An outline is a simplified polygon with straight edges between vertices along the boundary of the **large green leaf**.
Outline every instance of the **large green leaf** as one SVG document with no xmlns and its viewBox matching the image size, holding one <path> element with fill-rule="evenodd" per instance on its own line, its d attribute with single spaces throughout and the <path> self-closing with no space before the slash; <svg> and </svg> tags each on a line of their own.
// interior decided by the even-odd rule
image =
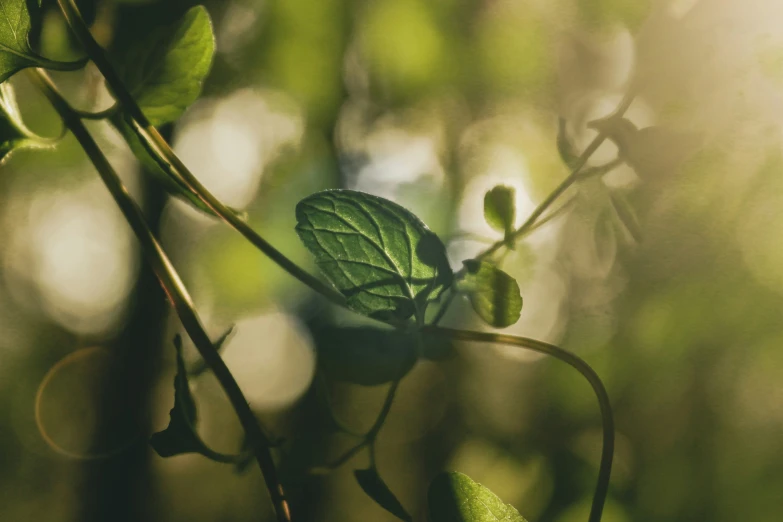
<svg viewBox="0 0 783 522">
<path fill-rule="evenodd" d="M 29 67 L 40 67 L 63 70 L 72 70 L 83 66 L 85 62 L 81 61 L 69 63 L 53 61 L 42 57 L 32 50 L 29 41 L 29 37 L 32 27 L 32 15 L 37 15 L 40 8 L 40 0 L 0 0 L 0 84 L 19 71 Z"/>
<path fill-rule="evenodd" d="M 487 488 L 475 482 L 464 474 L 455 472 L 447 472 L 439 475 L 431 482 L 428 493 L 428 502 L 431 522 L 527 522 L 514 507 L 506 504 Z"/>
<path fill-rule="evenodd" d="M 362 490 L 380 506 L 398 518 L 404 521 L 409 522 L 413 520 L 393 493 L 378 474 L 375 469 L 354 470 L 354 475 Z"/>
<path fill-rule="evenodd" d="M 203 6 L 197 6 L 192 8 L 173 26 L 155 32 L 136 47 L 126 60 L 125 79 L 131 91 L 142 110 L 152 124 L 156 126 L 175 121 L 200 95 L 203 83 L 210 69 L 214 53 L 215 47 L 212 25 L 208 12 Z"/>
<path fill-rule="evenodd" d="M 296 208 L 297 232 L 305 245 L 315 257 L 316 263 L 326 276 L 347 299 L 348 306 L 356 312 L 372 317 L 387 319 L 405 319 L 416 313 L 422 318 L 427 303 L 436 298 L 451 284 L 453 276 L 442 242 L 415 216 L 403 207 L 382 198 L 350 190 L 327 190 L 310 196 L 299 202 Z"/>
<path fill-rule="evenodd" d="M 417 342 L 415 334 L 398 330 L 385 330 L 369 327 L 327 327 L 317 331 L 316 342 L 319 364 L 331 379 L 368 386 L 374 386 L 398 380 L 408 373 L 417 360 Z"/>
<path fill-rule="evenodd" d="M 520 316 L 523 302 L 517 281 L 505 272 L 486 262 L 472 260 L 464 261 L 466 272 L 464 277 L 459 282 L 457 287 L 459 291 L 467 293 L 473 308 L 482 319 L 492 326 L 502 328 L 516 323 Z"/>
<path fill-rule="evenodd" d="M 507 235 L 513 232 L 516 217 L 515 198 L 515 189 L 512 187 L 498 185 L 486 193 L 484 199 L 484 215 L 487 222 L 491 227 Z"/>
<path fill-rule="evenodd" d="M 27 0 L 0 0 L 0 83 L 4 81 L 23 68 L 37 66 L 39 63 L 37 55 L 32 51 L 28 40 L 31 29 L 31 17 Z M 40 1 L 32 3 L 32 7 L 38 9 L 40 2 Z"/>
</svg>

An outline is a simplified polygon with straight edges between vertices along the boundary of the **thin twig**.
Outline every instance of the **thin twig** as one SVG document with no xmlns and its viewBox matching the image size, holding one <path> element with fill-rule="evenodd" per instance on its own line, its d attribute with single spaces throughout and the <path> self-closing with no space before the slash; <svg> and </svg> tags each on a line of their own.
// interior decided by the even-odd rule
<svg viewBox="0 0 783 522">
<path fill-rule="evenodd" d="M 602 132 L 597 135 L 574 163 L 573 169 L 569 176 L 564 179 L 530 215 L 526 221 L 515 231 L 502 240 L 497 242 L 474 258 L 478 260 L 485 259 L 501 248 L 525 235 L 536 223 L 538 219 L 568 188 L 581 179 L 581 174 L 589 159 L 609 136 Z M 634 90 L 629 90 L 615 111 L 609 118 L 619 118 L 625 113 L 632 103 L 635 97 Z"/>
<path fill-rule="evenodd" d="M 330 463 L 313 469 L 314 472 L 331 471 L 341 466 L 359 452 L 363 447 L 368 447 L 371 459 L 371 463 L 374 462 L 374 458 L 375 444 L 378 434 L 383 426 L 391 410 L 397 390 L 399 386 L 400 380 L 395 380 L 390 386 L 381 409 L 375 421 L 370 429 L 362 436 L 362 440 Z"/>
</svg>

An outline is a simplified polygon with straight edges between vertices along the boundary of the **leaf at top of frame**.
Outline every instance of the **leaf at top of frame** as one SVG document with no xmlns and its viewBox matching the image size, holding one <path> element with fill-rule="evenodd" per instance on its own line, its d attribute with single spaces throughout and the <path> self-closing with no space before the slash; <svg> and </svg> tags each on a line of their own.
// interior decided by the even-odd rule
<svg viewBox="0 0 783 522">
<path fill-rule="evenodd" d="M 154 32 L 130 51 L 125 68 L 125 77 L 128 87 L 147 118 L 156 126 L 175 121 L 200 95 L 204 81 L 211 67 L 215 49 L 215 41 L 211 19 L 204 6 L 196 6 L 187 11 L 181 19 L 171 26 Z"/>
<path fill-rule="evenodd" d="M 24 68 L 42 65 L 42 60 L 31 48 L 29 42 L 29 35 L 32 29 L 31 8 L 37 10 L 40 6 L 40 0 L 33 1 L 23 0 L 1 0 L 0 5 L 0 83 L 4 82 L 15 73 Z"/>
</svg>

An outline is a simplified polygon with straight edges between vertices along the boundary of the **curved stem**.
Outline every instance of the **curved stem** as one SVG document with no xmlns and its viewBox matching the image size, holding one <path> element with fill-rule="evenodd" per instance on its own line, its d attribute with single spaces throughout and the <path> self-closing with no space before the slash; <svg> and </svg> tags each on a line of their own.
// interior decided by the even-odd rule
<svg viewBox="0 0 783 522">
<path fill-rule="evenodd" d="M 348 450 L 342 455 L 327 465 L 315 468 L 319 470 L 326 470 L 330 471 L 339 467 L 359 452 L 363 447 L 368 447 L 370 452 L 371 462 L 374 462 L 375 441 L 389 414 L 398 388 L 401 380 L 396 380 L 391 385 L 388 391 L 381 409 L 375 421 L 370 429 L 362 436 L 362 440 Z"/>
<path fill-rule="evenodd" d="M 395 380 L 391 385 L 388 391 L 381 410 L 374 424 L 364 437 L 374 442 L 376 437 L 386 420 L 390 411 L 399 386 L 400 380 Z"/>
<path fill-rule="evenodd" d="M 599 402 L 603 426 L 603 443 L 598 478 L 588 522 L 600 522 L 601 516 L 608 492 L 614 449 L 614 442 L 615 438 L 613 414 L 609 397 L 603 384 L 596 372 L 583 360 L 570 352 L 553 345 L 532 339 L 508 335 L 485 332 L 466 331 L 433 326 L 429 326 L 422 329 L 427 332 L 437 333 L 455 340 L 504 344 L 516 346 L 552 356 L 570 365 L 582 374 L 591 386 Z"/>
<path fill-rule="evenodd" d="M 208 191 L 176 155 L 154 126 L 148 120 L 106 55 L 104 50 L 93 37 L 84 21 L 74 0 L 57 0 L 69 25 L 103 76 L 122 108 L 130 116 L 128 122 L 141 141 L 163 169 L 175 179 L 179 180 L 211 210 L 219 217 L 242 235 L 268 257 L 291 275 L 336 304 L 344 306 L 346 300 L 342 294 L 298 266 L 263 238 L 229 208 Z"/>
<path fill-rule="evenodd" d="M 290 512 L 269 448 L 269 442 L 237 383 L 212 343 L 202 324 L 187 290 L 163 249 L 148 226 L 141 210 L 132 198 L 116 173 L 84 125 L 79 115 L 60 94 L 48 76 L 42 70 L 30 70 L 30 78 L 41 90 L 64 121 L 65 125 L 74 135 L 95 167 L 141 244 L 142 249 L 191 339 L 225 391 L 245 431 L 265 480 L 279 522 L 290 522 Z"/>
<path fill-rule="evenodd" d="M 82 119 L 93 120 L 97 121 L 107 119 L 116 113 L 120 109 L 116 104 L 104 109 L 99 111 L 93 112 L 85 110 L 74 109 Z"/>
<path fill-rule="evenodd" d="M 35 60 L 36 66 L 50 70 L 67 72 L 70 71 L 75 71 L 83 68 L 90 61 L 90 57 L 84 57 L 77 60 L 65 62 L 55 60 L 51 60 L 40 56 L 36 56 Z"/>
</svg>

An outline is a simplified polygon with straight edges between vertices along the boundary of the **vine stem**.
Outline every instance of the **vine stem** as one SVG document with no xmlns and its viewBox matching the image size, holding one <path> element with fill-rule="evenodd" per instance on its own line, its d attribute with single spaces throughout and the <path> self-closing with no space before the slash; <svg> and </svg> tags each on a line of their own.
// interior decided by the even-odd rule
<svg viewBox="0 0 783 522">
<path fill-rule="evenodd" d="M 543 202 L 538 205 L 523 224 L 506 238 L 497 242 L 474 258 L 478 260 L 482 260 L 490 256 L 504 246 L 515 241 L 530 231 L 537 221 L 552 204 L 576 182 L 582 178 L 581 174 L 587 162 L 608 137 L 605 132 L 600 132 L 575 161 L 571 172 L 547 197 Z M 614 112 L 608 119 L 622 117 L 632 103 L 635 97 L 634 89 L 629 89 Z"/>
<path fill-rule="evenodd" d="M 52 70 L 66 72 L 76 71 L 85 67 L 89 61 L 89 57 L 85 57 L 72 61 L 66 61 L 66 62 L 48 59 L 40 56 L 37 56 L 35 60 L 37 66 Z"/>
<path fill-rule="evenodd" d="M 269 449 L 269 441 L 232 374 L 216 350 L 200 320 L 188 291 L 163 249 L 146 222 L 143 212 L 132 198 L 115 171 L 86 128 L 79 115 L 62 96 L 46 73 L 39 69 L 31 69 L 28 74 L 33 83 L 40 89 L 63 120 L 64 124 L 73 134 L 93 164 L 141 244 L 142 249 L 188 334 L 223 388 L 247 435 L 264 478 L 279 522 L 291 522 L 290 510 Z"/>
<path fill-rule="evenodd" d="M 554 357 L 566 363 L 578 371 L 589 383 L 597 397 L 601 413 L 603 428 L 603 437 L 601 457 L 597 482 L 588 522 L 600 522 L 603 509 L 608 492 L 614 451 L 615 436 L 613 415 L 610 400 L 602 381 L 590 365 L 573 353 L 553 345 L 536 340 L 527 338 L 488 332 L 467 331 L 434 326 L 423 327 L 423 332 L 429 332 L 439 334 L 455 340 L 512 345 Z"/>
<path fill-rule="evenodd" d="M 320 469 L 333 470 L 339 467 L 359 452 L 363 447 L 368 447 L 370 454 L 371 462 L 374 468 L 375 454 L 375 444 L 377 437 L 387 418 L 391 410 L 400 382 L 399 379 L 392 382 L 385 397 L 384 402 L 379 413 L 370 429 L 364 434 L 358 435 L 363 439 L 348 450 L 342 455 L 327 465 L 315 469 Z M 343 430 L 350 434 L 355 435 L 352 431 Z M 337 420 L 334 415 L 332 419 Z"/>
<path fill-rule="evenodd" d="M 129 118 L 129 124 L 160 167 L 175 179 L 179 180 L 215 214 L 238 232 L 284 270 L 297 279 L 334 303 L 344 307 L 346 301 L 343 295 L 297 265 L 263 238 L 241 218 L 206 189 L 173 151 L 169 145 L 147 118 L 108 58 L 105 51 L 93 37 L 74 0 L 58 0 L 59 5 L 69 26 L 105 79 L 109 88 Z"/>
</svg>

